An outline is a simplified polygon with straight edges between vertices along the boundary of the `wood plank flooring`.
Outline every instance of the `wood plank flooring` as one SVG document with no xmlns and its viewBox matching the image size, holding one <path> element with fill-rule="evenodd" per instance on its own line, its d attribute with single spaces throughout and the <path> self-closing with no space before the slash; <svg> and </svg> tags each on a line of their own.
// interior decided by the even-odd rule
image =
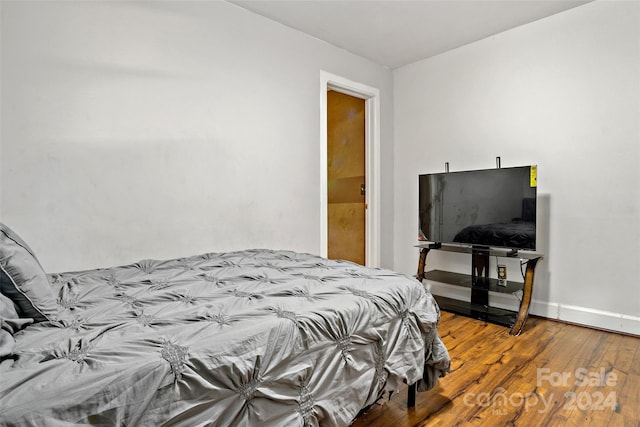
<svg viewBox="0 0 640 427">
<path fill-rule="evenodd" d="M 368 410 L 354 421 L 352 427 L 455 426 L 470 425 L 493 426 L 625 426 L 640 427 L 640 337 L 636 337 L 591 329 L 534 317 L 529 318 L 521 336 L 509 336 L 507 328 L 443 312 L 439 331 L 452 359 L 451 371 L 433 390 L 417 393 L 415 408 L 406 408 L 407 387 Z"/>
</svg>

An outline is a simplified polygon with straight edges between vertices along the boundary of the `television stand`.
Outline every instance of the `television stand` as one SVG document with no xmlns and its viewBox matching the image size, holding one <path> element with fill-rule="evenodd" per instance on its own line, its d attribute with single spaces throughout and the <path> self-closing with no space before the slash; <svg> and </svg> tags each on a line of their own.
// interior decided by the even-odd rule
<svg viewBox="0 0 640 427">
<path fill-rule="evenodd" d="M 425 279 L 452 285 L 465 287 L 471 289 L 471 296 L 470 301 L 465 301 L 434 295 L 438 304 L 443 310 L 489 322 L 509 327 L 511 335 L 519 335 L 522 331 L 528 316 L 532 296 L 535 268 L 542 255 L 534 253 L 519 253 L 515 251 L 492 249 L 485 247 L 469 247 L 438 245 L 430 243 L 417 245 L 420 250 L 417 278 L 421 283 Z M 427 256 L 430 250 L 435 250 L 471 254 L 471 275 L 438 270 L 425 271 Z M 489 277 L 489 260 L 491 256 L 510 258 L 517 257 L 527 260 L 524 282 L 518 282 L 508 281 L 506 286 L 498 286 L 498 280 Z M 522 295 L 518 312 L 490 306 L 489 292 L 505 293 L 512 294 L 522 290 Z"/>
</svg>

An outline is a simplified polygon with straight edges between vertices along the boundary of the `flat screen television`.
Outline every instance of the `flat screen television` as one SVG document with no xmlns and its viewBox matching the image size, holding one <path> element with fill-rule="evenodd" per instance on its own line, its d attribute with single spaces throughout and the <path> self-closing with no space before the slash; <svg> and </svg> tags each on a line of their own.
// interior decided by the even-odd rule
<svg viewBox="0 0 640 427">
<path fill-rule="evenodd" d="M 514 167 L 427 174 L 419 175 L 419 239 L 438 244 L 470 245 L 474 247 L 505 248 L 515 250 L 536 250 L 536 218 L 537 166 Z"/>
</svg>

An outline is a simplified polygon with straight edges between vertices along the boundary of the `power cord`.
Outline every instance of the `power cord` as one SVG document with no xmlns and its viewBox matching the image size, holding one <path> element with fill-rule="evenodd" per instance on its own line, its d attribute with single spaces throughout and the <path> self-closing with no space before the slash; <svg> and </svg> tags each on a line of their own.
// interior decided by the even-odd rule
<svg viewBox="0 0 640 427">
<path fill-rule="evenodd" d="M 527 265 L 529 261 L 530 260 L 524 261 L 521 258 L 520 260 L 520 266 L 521 274 L 523 279 L 526 279 L 525 274 L 525 273 L 522 267 Z"/>
</svg>

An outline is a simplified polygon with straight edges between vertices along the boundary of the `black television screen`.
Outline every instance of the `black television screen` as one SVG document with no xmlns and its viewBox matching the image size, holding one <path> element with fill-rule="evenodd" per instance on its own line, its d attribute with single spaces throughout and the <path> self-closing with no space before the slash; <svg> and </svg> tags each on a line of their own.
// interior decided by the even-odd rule
<svg viewBox="0 0 640 427">
<path fill-rule="evenodd" d="M 419 175 L 419 239 L 435 243 L 531 250 L 536 249 L 536 214 L 537 166 L 515 167 L 428 174 Z"/>
</svg>

